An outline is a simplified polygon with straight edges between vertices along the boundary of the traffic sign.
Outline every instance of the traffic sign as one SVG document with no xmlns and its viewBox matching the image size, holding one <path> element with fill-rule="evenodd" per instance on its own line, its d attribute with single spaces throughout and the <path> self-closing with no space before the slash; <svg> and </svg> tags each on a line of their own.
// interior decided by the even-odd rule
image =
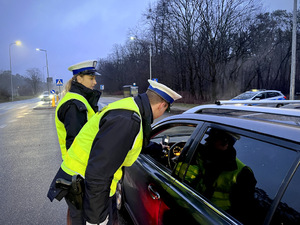
<svg viewBox="0 0 300 225">
<path fill-rule="evenodd" d="M 56 86 L 63 86 L 63 79 L 56 79 Z"/>
<path fill-rule="evenodd" d="M 54 89 L 50 91 L 51 94 L 55 94 L 55 90 Z"/>
<path fill-rule="evenodd" d="M 104 90 L 104 85 L 100 85 L 100 90 Z"/>
</svg>

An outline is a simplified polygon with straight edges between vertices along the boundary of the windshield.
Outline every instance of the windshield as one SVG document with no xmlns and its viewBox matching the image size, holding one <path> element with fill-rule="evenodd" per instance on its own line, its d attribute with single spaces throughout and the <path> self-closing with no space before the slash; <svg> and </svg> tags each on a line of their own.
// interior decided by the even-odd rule
<svg viewBox="0 0 300 225">
<path fill-rule="evenodd" d="M 233 98 L 233 99 L 238 100 L 244 100 L 252 98 L 253 96 L 257 94 L 257 92 L 247 92 L 243 93 Z"/>
</svg>

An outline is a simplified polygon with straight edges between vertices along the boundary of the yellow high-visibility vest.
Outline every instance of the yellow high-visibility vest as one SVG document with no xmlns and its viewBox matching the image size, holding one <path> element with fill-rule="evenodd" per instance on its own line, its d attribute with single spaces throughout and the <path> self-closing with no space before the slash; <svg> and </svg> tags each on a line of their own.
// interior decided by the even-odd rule
<svg viewBox="0 0 300 225">
<path fill-rule="evenodd" d="M 95 113 L 94 111 L 88 102 L 82 95 L 70 92 L 67 92 L 66 94 L 61 100 L 57 106 L 55 114 L 55 122 L 57 131 L 58 139 L 60 146 L 62 157 L 63 160 L 67 151 L 66 146 L 66 134 L 67 136 L 66 130 L 63 123 L 59 120 L 58 115 L 58 111 L 61 106 L 66 102 L 72 99 L 75 99 L 81 101 L 86 106 L 87 110 L 87 120 L 89 120 Z"/>
<path fill-rule="evenodd" d="M 91 118 L 81 130 L 74 140 L 73 144 L 69 149 L 63 162 L 60 167 L 68 174 L 72 176 L 76 174 L 80 174 L 84 178 L 90 153 L 94 139 L 99 130 L 99 124 L 103 115 L 110 110 L 123 109 L 133 111 L 137 113 L 141 117 L 138 106 L 136 104 L 133 98 L 129 97 L 112 103 L 105 107 Z M 127 154 L 122 164 L 115 173 L 110 187 L 110 196 L 113 196 L 116 190 L 117 183 L 121 179 L 122 175 L 122 166 L 131 166 L 135 162 L 141 151 L 143 142 L 143 134 L 142 123 L 141 121 L 139 132 L 136 137 L 132 148 Z"/>
</svg>

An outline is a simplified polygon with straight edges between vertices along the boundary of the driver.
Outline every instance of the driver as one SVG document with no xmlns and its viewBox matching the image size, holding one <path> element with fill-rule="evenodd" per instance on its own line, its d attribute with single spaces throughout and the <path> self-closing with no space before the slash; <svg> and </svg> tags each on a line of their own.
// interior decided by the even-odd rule
<svg viewBox="0 0 300 225">
<path fill-rule="evenodd" d="M 186 172 L 188 174 L 193 174 L 193 177 L 186 177 L 185 180 L 191 183 L 192 186 L 218 207 L 226 211 L 242 222 L 250 224 L 251 218 L 251 210 L 253 210 L 255 185 L 256 185 L 256 180 L 251 169 L 240 161 L 236 156 L 236 151 L 233 146 L 240 137 L 235 134 L 217 129 L 212 128 L 207 133 L 210 135 L 205 139 L 206 143 L 197 148 L 196 157 L 191 161 L 194 161 L 187 171 L 193 170 L 193 173 Z"/>
</svg>

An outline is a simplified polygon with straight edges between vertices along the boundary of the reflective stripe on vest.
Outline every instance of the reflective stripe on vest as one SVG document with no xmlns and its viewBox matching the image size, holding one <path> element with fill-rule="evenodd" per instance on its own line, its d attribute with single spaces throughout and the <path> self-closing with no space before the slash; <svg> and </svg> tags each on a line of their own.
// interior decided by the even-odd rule
<svg viewBox="0 0 300 225">
<path fill-rule="evenodd" d="M 61 163 L 61 168 L 68 174 L 72 176 L 79 173 L 82 177 L 85 177 L 85 173 L 91 149 L 94 139 L 99 130 L 99 124 L 103 115 L 110 110 L 123 109 L 133 111 L 137 113 L 141 117 L 138 106 L 136 104 L 133 98 L 129 97 L 112 103 L 105 107 L 99 112 L 94 115 L 89 121 L 81 130 L 74 140 L 73 144 L 69 149 L 62 164 Z M 139 132 L 136 137 L 133 145 L 131 149 L 128 153 L 123 163 L 115 173 L 110 187 L 110 196 L 114 195 L 116 190 L 117 182 L 121 179 L 122 175 L 122 166 L 131 166 L 136 160 L 142 148 L 143 140 L 143 136 L 142 123 L 141 121 Z"/>
<path fill-rule="evenodd" d="M 87 110 L 87 120 L 89 120 L 95 113 L 94 111 L 88 102 L 82 95 L 70 92 L 67 92 L 65 96 L 61 99 L 57 106 L 55 114 L 55 120 L 58 138 L 62 155 L 62 158 L 63 160 L 67 151 L 66 146 L 66 135 L 67 135 L 64 124 L 59 120 L 58 115 L 58 111 L 63 104 L 68 101 L 72 99 L 75 99 L 81 101 L 86 106 Z"/>
</svg>

